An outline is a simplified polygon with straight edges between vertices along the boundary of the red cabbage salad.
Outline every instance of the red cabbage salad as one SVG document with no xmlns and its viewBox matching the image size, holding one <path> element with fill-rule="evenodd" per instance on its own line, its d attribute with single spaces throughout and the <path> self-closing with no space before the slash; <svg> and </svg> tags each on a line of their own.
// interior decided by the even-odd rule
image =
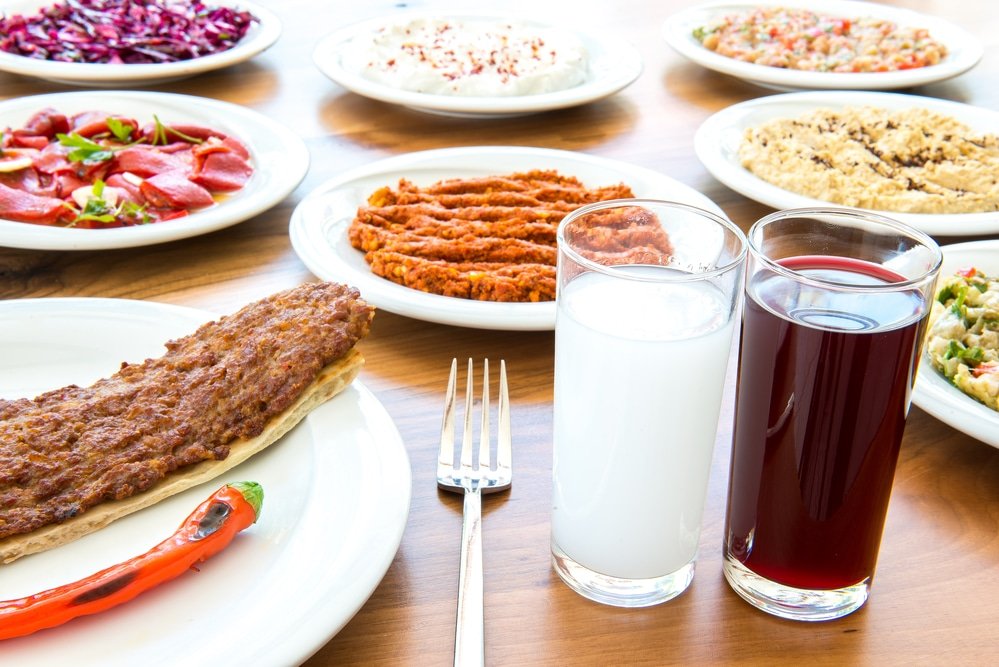
<svg viewBox="0 0 999 667">
<path fill-rule="evenodd" d="M 136 64 L 168 63 L 193 59 L 229 50 L 243 38 L 257 18 L 249 12 L 226 7 L 211 7 L 198 0 L 68 0 L 41 9 L 34 15 L 0 15 L 0 50 L 33 59 L 75 63 Z"/>
</svg>

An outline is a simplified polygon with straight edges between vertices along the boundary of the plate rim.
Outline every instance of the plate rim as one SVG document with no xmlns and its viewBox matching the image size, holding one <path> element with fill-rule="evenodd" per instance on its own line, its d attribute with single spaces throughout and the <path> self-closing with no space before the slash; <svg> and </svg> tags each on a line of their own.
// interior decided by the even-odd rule
<svg viewBox="0 0 999 667">
<path fill-rule="evenodd" d="M 948 114 L 978 129 L 982 129 L 981 118 L 992 120 L 989 131 L 999 134 L 999 111 L 945 99 L 894 92 L 853 90 L 835 91 L 816 90 L 774 94 L 751 99 L 728 106 L 714 113 L 701 123 L 694 135 L 694 152 L 700 162 L 716 180 L 748 198 L 775 209 L 831 206 L 876 212 L 903 222 L 931 235 L 955 236 L 985 234 L 999 231 L 999 211 L 991 212 L 940 214 L 909 213 L 851 207 L 797 194 L 763 180 L 732 159 L 724 145 L 725 133 L 742 132 L 747 126 L 747 120 L 753 113 L 761 116 L 755 122 L 821 108 L 842 108 L 847 106 L 880 105 L 895 108 L 920 106 Z M 797 112 L 780 112 L 781 107 L 798 106 Z M 979 121 L 968 121 L 974 115 Z"/>
<path fill-rule="evenodd" d="M 248 107 L 216 99 L 177 93 L 135 90 L 87 90 L 49 93 L 0 100 L 0 128 L 6 124 L 5 117 L 17 113 L 84 101 L 89 109 L 119 100 L 127 104 L 148 105 L 153 112 L 161 104 L 171 104 L 217 115 L 222 125 L 236 128 L 236 133 L 256 159 L 255 172 L 273 176 L 277 181 L 265 190 L 251 190 L 233 201 L 193 213 L 179 220 L 137 226 L 90 230 L 40 225 L 0 219 L 0 247 L 42 250 L 96 250 L 129 248 L 173 241 L 209 233 L 243 222 L 276 206 L 298 187 L 309 169 L 310 155 L 304 140 L 289 128 L 263 114 Z M 276 154 L 281 160 L 280 165 L 261 161 L 257 155 L 265 150 Z M 266 129 L 264 142 L 254 135 L 262 128 Z"/>
<path fill-rule="evenodd" d="M 148 85 L 181 79 L 247 61 L 274 45 L 281 35 L 282 27 L 280 19 L 268 9 L 250 0 L 212 0 L 212 4 L 251 11 L 258 20 L 257 24 L 251 28 L 247 36 L 232 48 L 225 51 L 194 59 L 167 63 L 134 64 L 74 63 L 33 59 L 0 50 L 0 70 L 12 73 L 56 82 L 82 86 Z M 51 0 L 22 0 L 22 5 L 30 5 L 37 9 L 52 4 Z M 23 9 L 16 9 L 17 13 L 23 13 Z"/>
<path fill-rule="evenodd" d="M 555 301 L 536 303 L 512 303 L 484 302 L 425 293 L 393 283 L 368 271 L 362 276 L 352 271 L 345 275 L 322 266 L 310 252 L 313 247 L 310 242 L 323 230 L 314 230 L 315 222 L 308 219 L 312 207 L 324 197 L 358 180 L 384 174 L 391 181 L 405 175 L 403 169 L 436 168 L 446 171 L 455 171 L 460 167 L 447 167 L 448 163 L 484 157 L 501 157 L 513 160 L 524 160 L 536 165 L 539 159 L 565 163 L 584 164 L 614 172 L 624 180 L 629 174 L 669 185 L 689 196 L 688 202 L 706 208 L 727 218 L 721 207 L 701 192 L 657 170 L 617 160 L 569 150 L 522 146 L 498 146 L 488 145 L 431 149 L 387 157 L 339 174 L 319 185 L 303 198 L 293 212 L 289 221 L 289 235 L 295 252 L 311 272 L 324 279 L 352 282 L 352 278 L 365 278 L 358 287 L 365 298 L 377 307 L 401 315 L 435 323 L 494 330 L 549 331 L 554 329 L 555 315 Z M 387 290 L 389 294 L 387 306 L 384 296 Z M 521 167 L 505 167 L 514 171 Z M 327 244 L 325 250 L 334 247 Z"/>
<path fill-rule="evenodd" d="M 267 648 L 267 654 L 280 663 L 302 662 L 316 652 L 341 630 L 360 609 L 378 586 L 397 555 L 409 516 L 412 490 L 412 471 L 408 453 L 397 426 L 386 408 L 360 380 L 355 379 L 341 395 L 345 397 L 353 395 L 357 405 L 348 408 L 362 415 L 380 469 L 368 473 L 391 474 L 394 484 L 384 485 L 378 480 L 377 497 L 385 500 L 369 512 L 355 509 L 356 518 L 369 519 L 372 513 L 381 532 L 367 536 L 367 541 L 352 548 L 350 565 L 361 564 L 363 575 L 346 584 L 352 596 L 347 605 L 335 595 L 319 596 L 319 605 L 307 608 L 293 618 L 289 617 L 288 640 Z M 192 307 L 144 300 L 95 297 L 44 297 L 7 300 L 0 303 L 0 312 L 7 314 L 18 310 L 24 318 L 52 313 L 62 317 L 90 317 L 137 317 L 158 315 L 206 320 L 218 318 L 215 313 Z M 199 665 L 215 665 L 220 658 L 231 658 L 231 646 L 214 647 L 208 642 L 200 657 L 187 654 L 185 659 Z M 32 644 L 39 641 L 49 643 L 60 628 L 13 640 L 11 648 L 28 653 Z M 307 547 L 285 535 L 278 541 L 281 545 L 272 564 L 280 566 L 282 560 Z M 308 416 L 297 428 L 307 427 L 313 451 L 323 449 L 310 432 L 317 427 Z M 313 483 L 302 501 L 307 503 L 320 491 L 318 483 Z M 109 660 L 109 664 L 130 664 L 133 656 L 125 655 Z M 316 410 L 336 410 L 335 397 Z M 159 605 L 154 592 L 147 597 L 146 605 Z M 101 616 L 93 616 L 84 621 L 90 624 L 101 622 Z M 301 523 L 297 522 L 293 531 L 301 541 Z M 196 488 L 218 485 L 218 478 Z M 314 578 L 310 575 L 302 581 L 313 582 Z M 320 456 L 312 462 L 322 464 Z M 71 549 L 72 543 L 59 548 Z M 215 558 L 225 558 L 224 552 Z"/>
<path fill-rule="evenodd" d="M 599 46 L 599 56 L 605 59 L 613 58 L 618 71 L 612 76 L 599 77 L 569 89 L 534 95 L 476 97 L 439 95 L 399 90 L 387 85 L 371 81 L 340 66 L 340 49 L 355 36 L 392 22 L 425 18 L 484 20 L 507 20 L 547 28 L 559 27 L 548 21 L 485 10 L 467 10 L 459 12 L 424 10 L 411 10 L 362 20 L 340 28 L 320 38 L 312 53 L 313 63 L 326 77 L 346 90 L 367 98 L 424 111 L 464 115 L 472 117 L 491 117 L 539 112 L 586 104 L 615 94 L 633 83 L 644 71 L 644 62 L 638 49 L 625 38 L 613 35 L 601 35 L 577 29 L 568 29 L 586 44 Z"/>
<path fill-rule="evenodd" d="M 853 0 L 824 0 L 818 8 L 808 0 L 711 0 L 677 12 L 666 19 L 660 28 L 663 39 L 678 54 L 703 67 L 759 85 L 790 90 L 833 90 L 837 89 L 882 90 L 920 86 L 959 76 L 976 66 L 984 56 L 984 45 L 964 28 L 948 20 L 907 8 Z M 765 66 L 736 60 L 705 49 L 690 36 L 688 27 L 703 15 L 717 13 L 723 8 L 780 7 L 794 7 L 830 12 L 860 12 L 872 17 L 893 20 L 905 25 L 926 26 L 940 39 L 939 34 L 946 35 L 945 45 L 950 49 L 957 49 L 957 57 L 937 65 L 894 72 L 858 73 L 810 72 Z"/>
</svg>

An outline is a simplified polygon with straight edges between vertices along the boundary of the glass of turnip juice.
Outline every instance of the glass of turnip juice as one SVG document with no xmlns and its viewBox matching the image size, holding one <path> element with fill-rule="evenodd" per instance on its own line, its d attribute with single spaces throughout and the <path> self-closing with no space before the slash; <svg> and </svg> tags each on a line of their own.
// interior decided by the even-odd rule
<svg viewBox="0 0 999 667">
<path fill-rule="evenodd" d="M 586 597 L 610 605 L 636 607 L 660 603 L 681 594 L 691 582 L 732 337 L 738 321 L 747 246 L 744 234 L 731 222 L 710 212 L 678 203 L 647 200 L 617 200 L 582 207 L 565 217 L 558 230 L 558 275 L 555 356 L 553 496 L 551 546 L 554 569 L 571 588 Z"/>
<path fill-rule="evenodd" d="M 942 253 L 934 241 L 921 232 L 881 216 L 839 209 L 800 209 L 777 212 L 758 221 L 747 234 L 750 242 L 724 548 L 724 573 L 733 590 L 756 607 L 783 618 L 817 621 L 841 617 L 859 608 L 867 600 L 874 572 L 905 420 Z"/>
</svg>

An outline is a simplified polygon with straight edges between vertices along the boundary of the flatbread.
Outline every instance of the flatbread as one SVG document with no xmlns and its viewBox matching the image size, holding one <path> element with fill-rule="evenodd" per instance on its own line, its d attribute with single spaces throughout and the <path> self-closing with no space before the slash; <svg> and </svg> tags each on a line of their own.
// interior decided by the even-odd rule
<svg viewBox="0 0 999 667">
<path fill-rule="evenodd" d="M 151 489 L 128 498 L 105 502 L 61 523 L 49 525 L 27 534 L 12 536 L 0 541 L 0 562 L 9 563 L 23 556 L 47 550 L 70 542 L 106 526 L 115 520 L 219 476 L 276 442 L 303 419 L 311 411 L 347 387 L 359 372 L 365 359 L 355 347 L 344 356 L 323 368 L 316 379 L 288 409 L 270 420 L 259 435 L 250 439 L 241 439 L 231 443 L 229 456 L 222 460 L 203 461 L 174 472 Z"/>
</svg>

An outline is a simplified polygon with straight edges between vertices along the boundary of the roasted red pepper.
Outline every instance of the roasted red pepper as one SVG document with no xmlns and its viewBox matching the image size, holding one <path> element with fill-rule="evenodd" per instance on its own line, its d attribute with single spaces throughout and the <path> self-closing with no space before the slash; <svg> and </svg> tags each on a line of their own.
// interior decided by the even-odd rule
<svg viewBox="0 0 999 667">
<path fill-rule="evenodd" d="M 256 482 L 239 482 L 223 486 L 205 501 L 185 520 L 173 535 L 144 554 L 105 569 L 82 580 L 19 599 L 0 602 L 0 640 L 27 635 L 39 630 L 57 626 L 77 617 L 101 612 L 123 603 L 152 588 L 178 576 L 225 548 L 238 533 L 255 522 L 259 514 L 263 498 L 263 488 Z"/>
</svg>

